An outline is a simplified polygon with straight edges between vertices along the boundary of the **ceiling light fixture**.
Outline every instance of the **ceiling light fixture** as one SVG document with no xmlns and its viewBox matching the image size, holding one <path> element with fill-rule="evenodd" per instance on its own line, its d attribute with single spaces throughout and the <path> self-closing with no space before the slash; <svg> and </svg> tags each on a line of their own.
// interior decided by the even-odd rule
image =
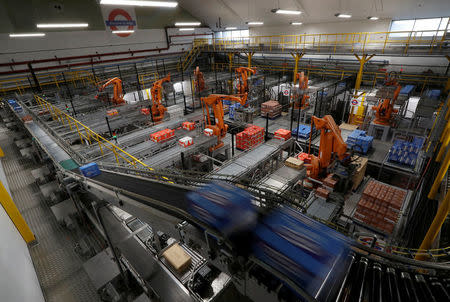
<svg viewBox="0 0 450 302">
<path fill-rule="evenodd" d="M 45 33 L 23 33 L 19 34 L 9 34 L 9 37 L 13 38 L 22 37 L 42 37 L 46 35 Z"/>
<path fill-rule="evenodd" d="M 304 23 L 300 22 L 292 22 L 289 24 L 294 25 L 301 25 Z"/>
<path fill-rule="evenodd" d="M 372 16 L 367 18 L 370 20 L 378 20 L 379 18 L 375 16 Z"/>
<path fill-rule="evenodd" d="M 178 3 L 178 2 L 157 1 L 144 1 L 124 0 L 101 0 L 100 3 L 102 5 L 126 5 L 131 6 L 152 7 L 167 7 L 172 8 L 177 7 Z"/>
<path fill-rule="evenodd" d="M 120 34 L 129 33 L 133 33 L 136 31 L 132 30 L 113 30 L 112 33 L 115 34 Z"/>
<path fill-rule="evenodd" d="M 249 21 L 251 22 L 246 22 L 247 25 L 263 25 L 264 23 L 260 21 Z"/>
<path fill-rule="evenodd" d="M 225 30 L 235 30 L 238 28 L 236 27 L 226 27 Z"/>
<path fill-rule="evenodd" d="M 296 10 L 292 10 L 276 9 L 272 9 L 271 11 L 274 13 L 281 14 L 295 15 L 299 15 L 303 12 Z"/>
<path fill-rule="evenodd" d="M 198 22 L 177 22 L 176 21 L 175 26 L 198 26 L 202 23 Z"/>
<path fill-rule="evenodd" d="M 196 29 L 193 28 L 180 28 L 179 31 L 192 31 Z"/>
<path fill-rule="evenodd" d="M 350 18 L 353 16 L 349 14 L 336 13 L 338 14 L 335 14 L 336 17 L 341 18 Z"/>
<path fill-rule="evenodd" d="M 80 28 L 78 27 L 84 28 L 89 26 L 88 23 L 65 23 L 57 24 L 59 23 L 54 23 L 52 24 L 36 24 L 37 28 Z"/>
</svg>

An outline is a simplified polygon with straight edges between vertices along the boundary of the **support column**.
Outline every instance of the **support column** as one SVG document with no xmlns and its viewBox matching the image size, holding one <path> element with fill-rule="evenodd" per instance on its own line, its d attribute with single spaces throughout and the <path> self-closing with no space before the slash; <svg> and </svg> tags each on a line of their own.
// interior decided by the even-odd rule
<svg viewBox="0 0 450 302">
<path fill-rule="evenodd" d="M 233 62 L 234 53 L 230 52 L 229 54 L 228 52 L 229 64 L 229 70 L 230 74 L 232 72 L 232 68 Z"/>
<path fill-rule="evenodd" d="M 252 64 L 251 63 L 252 57 L 254 53 L 255 52 L 249 52 L 247 53 L 248 61 L 248 68 L 252 68 L 251 67 Z"/>
<path fill-rule="evenodd" d="M 432 222 L 428 231 L 421 245 L 420 244 L 420 249 L 429 250 L 431 247 L 448 215 L 450 210 L 450 191 L 448 191 L 445 196 L 438 209 L 435 217 Z M 416 254 L 415 259 L 418 260 L 427 260 L 428 255 L 424 253 L 419 253 L 421 254 Z"/>
<path fill-rule="evenodd" d="M 375 55 L 373 54 L 369 56 L 367 54 L 363 54 L 361 58 L 356 54 L 353 55 L 357 58 L 358 62 L 359 60 L 360 65 L 356 80 L 355 85 L 355 87 L 354 96 L 357 97 L 358 93 L 362 80 L 363 69 L 366 62 L 367 62 Z"/>
<path fill-rule="evenodd" d="M 448 78 L 446 83 L 444 91 L 446 92 L 450 91 L 450 78 Z M 446 57 L 449 62 L 446 72 L 446 75 L 448 71 L 450 66 L 450 56 L 448 55 L 446 55 Z"/>
<path fill-rule="evenodd" d="M 296 75 L 298 72 L 298 65 L 299 61 L 304 55 L 304 53 L 291 53 L 291 54 L 295 61 L 294 69 L 293 74 L 293 83 L 295 86 L 296 82 Z"/>
</svg>

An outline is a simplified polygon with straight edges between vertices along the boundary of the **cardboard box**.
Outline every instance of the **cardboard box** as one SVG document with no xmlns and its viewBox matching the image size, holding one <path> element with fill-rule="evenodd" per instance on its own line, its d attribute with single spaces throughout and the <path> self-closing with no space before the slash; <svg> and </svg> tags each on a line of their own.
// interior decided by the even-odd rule
<svg viewBox="0 0 450 302">
<path fill-rule="evenodd" d="M 175 134 L 173 129 L 165 129 L 154 133 L 150 135 L 150 139 L 155 142 L 162 142 L 170 139 L 174 137 L 174 133 Z"/>
<path fill-rule="evenodd" d="M 205 129 L 204 130 L 204 134 L 207 136 L 213 136 L 213 130 L 208 128 L 207 128 Z"/>
<path fill-rule="evenodd" d="M 142 108 L 141 110 L 141 114 L 145 115 L 149 115 L 150 113 L 150 109 L 148 108 Z"/>
<path fill-rule="evenodd" d="M 286 129 L 278 129 L 278 130 L 274 132 L 274 137 L 277 139 L 285 140 L 285 141 L 291 138 L 291 131 L 290 131 Z"/>
<path fill-rule="evenodd" d="M 367 168 L 368 158 L 364 157 L 359 157 L 357 160 L 356 157 L 353 157 L 352 160 L 355 160 L 354 163 L 359 165 L 357 169 L 356 169 L 352 178 L 353 183 L 352 190 L 355 190 L 360 184 L 364 178 L 366 169 Z"/>
<path fill-rule="evenodd" d="M 285 164 L 286 166 L 294 168 L 299 170 L 303 168 L 304 163 L 303 161 L 293 157 L 289 157 L 285 162 Z"/>
<path fill-rule="evenodd" d="M 114 116 L 118 115 L 118 111 L 115 109 L 111 109 L 113 110 L 109 110 L 105 113 L 107 113 L 107 116 Z"/>
<path fill-rule="evenodd" d="M 179 140 L 179 144 L 184 147 L 186 148 L 187 147 L 191 145 L 193 145 L 193 141 L 192 137 L 187 136 L 185 137 L 184 137 L 180 139 Z"/>
<path fill-rule="evenodd" d="M 177 272 L 181 273 L 187 269 L 190 265 L 192 260 L 191 258 L 178 243 L 174 243 L 174 244 L 165 250 L 162 255 L 167 261 Z"/>
<path fill-rule="evenodd" d="M 193 122 L 186 122 L 188 121 L 182 123 L 182 128 L 186 130 L 191 131 L 195 129 L 195 123 Z"/>
</svg>

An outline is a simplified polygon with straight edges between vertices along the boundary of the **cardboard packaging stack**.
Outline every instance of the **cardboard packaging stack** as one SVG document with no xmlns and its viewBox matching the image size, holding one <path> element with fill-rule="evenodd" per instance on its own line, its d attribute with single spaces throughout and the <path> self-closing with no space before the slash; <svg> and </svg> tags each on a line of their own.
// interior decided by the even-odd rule
<svg viewBox="0 0 450 302">
<path fill-rule="evenodd" d="M 213 136 L 213 130 L 208 128 L 207 128 L 205 129 L 204 130 L 204 134 L 207 136 Z"/>
<path fill-rule="evenodd" d="M 186 130 L 191 131 L 195 129 L 195 123 L 193 122 L 186 122 L 188 121 L 182 123 L 182 128 Z"/>
<path fill-rule="evenodd" d="M 265 117 L 267 116 L 272 119 L 273 119 L 281 115 L 282 107 L 277 101 L 273 100 L 272 100 L 261 104 L 261 116 Z"/>
<path fill-rule="evenodd" d="M 242 150 L 247 150 L 256 146 L 262 143 L 264 139 L 264 135 L 265 131 L 264 128 L 258 126 L 252 125 L 236 135 L 236 148 Z"/>
<path fill-rule="evenodd" d="M 300 170 L 303 168 L 304 163 L 303 161 L 298 159 L 294 157 L 290 157 L 285 161 L 285 165 L 292 168 Z"/>
<path fill-rule="evenodd" d="M 377 181 L 371 180 L 367 185 L 357 206 L 354 216 L 355 219 L 367 225 L 382 231 L 388 234 L 392 233 L 398 220 L 399 214 L 406 196 L 406 191 L 402 189 L 393 187 Z"/>
<path fill-rule="evenodd" d="M 277 129 L 279 130 L 275 131 L 274 136 L 276 139 L 284 140 L 285 141 L 291 138 L 291 131 L 290 131 L 286 129 Z"/>
<path fill-rule="evenodd" d="M 150 113 L 150 109 L 148 108 L 142 108 L 141 110 L 141 114 L 145 115 L 149 115 Z"/>
<path fill-rule="evenodd" d="M 113 110 L 109 110 L 105 113 L 107 113 L 107 116 L 114 116 L 118 115 L 118 111 L 115 109 L 111 109 Z"/>
<path fill-rule="evenodd" d="M 165 129 L 154 133 L 150 135 L 150 139 L 155 142 L 162 142 L 167 140 L 173 138 L 175 134 L 173 129 Z"/>
</svg>

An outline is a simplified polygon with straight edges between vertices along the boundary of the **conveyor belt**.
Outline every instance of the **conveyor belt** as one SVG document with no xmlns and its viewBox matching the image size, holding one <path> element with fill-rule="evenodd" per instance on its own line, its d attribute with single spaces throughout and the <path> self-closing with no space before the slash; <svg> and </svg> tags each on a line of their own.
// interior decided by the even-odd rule
<svg viewBox="0 0 450 302">
<path fill-rule="evenodd" d="M 421 262 L 376 251 L 355 243 L 354 248 L 357 254 L 351 267 L 347 273 L 347 277 L 342 282 L 342 289 L 338 301 L 345 301 L 344 296 L 351 297 L 351 301 L 363 301 L 367 300 L 376 301 L 450 301 L 448 294 L 450 290 L 450 267 L 429 262 Z M 158 209 L 170 215 L 196 224 L 199 223 L 188 214 L 188 205 L 184 195 L 192 188 L 173 184 L 153 181 L 149 179 L 103 170 L 102 174 L 92 179 L 83 179 L 88 189 L 96 185 L 110 191 L 110 196 L 127 196 L 135 201 L 138 215 L 146 207 Z M 45 142 L 44 146 L 52 146 L 52 138 L 42 136 L 38 138 Z M 72 172 L 65 172 L 70 175 L 81 178 L 75 168 Z M 212 234 L 218 234 L 214 230 L 210 230 Z M 200 227 L 207 227 L 200 223 Z M 113 202 L 118 203 L 118 199 Z"/>
</svg>

